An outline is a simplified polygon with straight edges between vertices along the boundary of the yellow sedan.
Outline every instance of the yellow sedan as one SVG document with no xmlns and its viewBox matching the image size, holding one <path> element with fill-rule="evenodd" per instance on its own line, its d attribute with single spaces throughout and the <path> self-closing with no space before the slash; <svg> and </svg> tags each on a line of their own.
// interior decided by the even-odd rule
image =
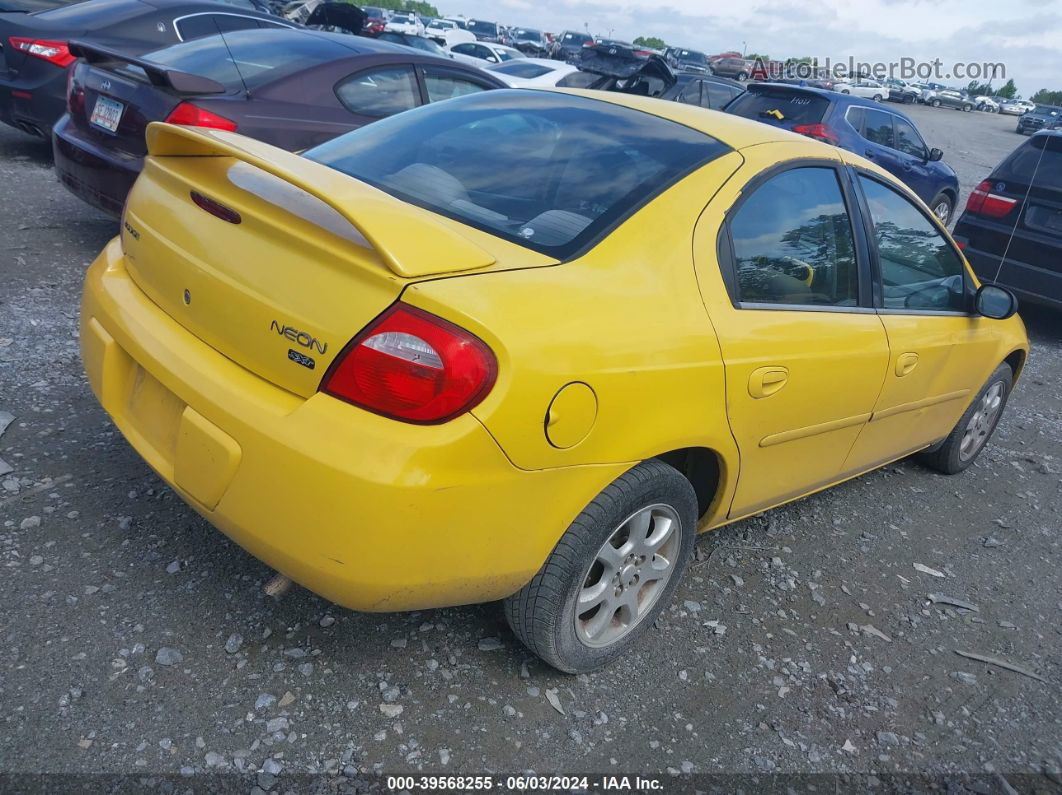
<svg viewBox="0 0 1062 795">
<path fill-rule="evenodd" d="M 677 103 L 613 93 L 506 90 L 469 95 L 388 118 L 297 156 L 233 133 L 151 124 L 148 159 L 127 204 L 120 232 L 89 269 L 84 289 L 80 341 L 91 388 L 126 438 L 165 481 L 210 522 L 279 572 L 341 605 L 364 611 L 408 610 L 502 599 L 515 635 L 553 666 L 574 673 L 607 664 L 637 640 L 672 597 L 697 534 L 800 497 L 913 453 L 943 472 L 957 473 L 975 461 L 999 419 L 1029 349 L 1013 296 L 998 286 L 980 286 L 950 236 L 912 193 L 882 170 L 850 153 L 766 125 Z"/>
</svg>

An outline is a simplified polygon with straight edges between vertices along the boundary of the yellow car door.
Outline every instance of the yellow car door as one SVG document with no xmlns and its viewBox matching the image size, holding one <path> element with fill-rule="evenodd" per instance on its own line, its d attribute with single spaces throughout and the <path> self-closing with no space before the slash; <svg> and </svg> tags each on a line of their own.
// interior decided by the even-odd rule
<svg viewBox="0 0 1062 795">
<path fill-rule="evenodd" d="M 869 173 L 854 172 L 854 179 L 868 223 L 880 316 L 890 344 L 890 361 L 873 417 L 855 445 L 846 467 L 862 470 L 922 448 L 947 436 L 981 386 L 1004 356 L 1009 326 L 973 313 L 970 298 L 973 285 L 959 251 L 929 214 L 894 186 Z"/>
<path fill-rule="evenodd" d="M 842 480 L 846 457 L 877 402 L 889 357 L 886 333 L 872 306 L 871 285 L 863 232 L 853 222 L 851 189 L 840 160 L 824 159 L 822 148 L 789 142 L 742 151 L 747 163 L 716 196 L 700 219 L 695 239 L 695 253 L 702 296 L 716 331 L 725 365 L 728 418 L 740 453 L 740 474 L 729 517 L 747 515 Z"/>
</svg>

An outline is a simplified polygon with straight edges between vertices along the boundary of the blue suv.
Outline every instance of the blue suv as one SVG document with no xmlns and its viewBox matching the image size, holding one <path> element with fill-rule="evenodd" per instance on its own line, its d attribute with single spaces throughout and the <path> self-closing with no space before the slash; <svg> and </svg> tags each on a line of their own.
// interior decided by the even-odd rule
<svg viewBox="0 0 1062 795">
<path fill-rule="evenodd" d="M 726 112 L 784 128 L 846 149 L 865 157 L 896 176 L 921 198 L 945 226 L 951 221 L 959 193 L 957 177 L 952 168 L 941 161 L 943 151 L 929 148 L 911 120 L 899 111 L 884 107 L 875 101 L 818 88 L 787 83 L 753 83 L 746 86 L 747 90 L 726 106 Z"/>
</svg>

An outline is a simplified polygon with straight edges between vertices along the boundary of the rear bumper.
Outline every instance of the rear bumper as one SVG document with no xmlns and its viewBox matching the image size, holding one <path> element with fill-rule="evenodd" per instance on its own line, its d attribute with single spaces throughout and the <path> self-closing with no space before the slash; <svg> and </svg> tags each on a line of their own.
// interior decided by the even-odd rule
<svg viewBox="0 0 1062 795">
<path fill-rule="evenodd" d="M 1001 268 L 999 255 L 968 247 L 963 251 L 980 280 L 985 281 L 996 281 L 1012 290 L 1021 298 L 1027 301 L 1062 309 L 1062 273 L 1051 271 L 1042 267 L 1008 258 Z M 998 281 L 996 277 L 997 271 L 999 275 Z"/>
<path fill-rule="evenodd" d="M 50 135 L 53 126 L 66 111 L 66 71 L 56 69 L 43 80 L 23 80 L 11 77 L 10 73 L 0 73 L 0 121 L 28 133 L 45 137 Z"/>
<path fill-rule="evenodd" d="M 154 305 L 129 277 L 118 240 L 109 245 L 87 272 L 82 302 L 81 341 L 84 364 L 92 390 L 124 436 L 161 477 L 197 511 L 252 554 L 320 595 L 350 608 L 373 611 L 416 609 L 494 600 L 516 591 L 533 576 L 568 525 L 594 496 L 627 467 L 619 465 L 528 471 L 515 468 L 482 425 L 469 414 L 439 426 L 411 426 L 365 412 L 320 393 L 306 400 L 270 384 L 207 346 Z"/>
<path fill-rule="evenodd" d="M 143 166 L 143 159 L 131 157 L 123 158 L 99 145 L 96 141 L 82 134 L 65 114 L 56 125 L 53 134 L 53 154 L 56 173 L 61 183 L 69 190 L 88 204 L 116 217 L 120 216 L 127 196 Z"/>
</svg>

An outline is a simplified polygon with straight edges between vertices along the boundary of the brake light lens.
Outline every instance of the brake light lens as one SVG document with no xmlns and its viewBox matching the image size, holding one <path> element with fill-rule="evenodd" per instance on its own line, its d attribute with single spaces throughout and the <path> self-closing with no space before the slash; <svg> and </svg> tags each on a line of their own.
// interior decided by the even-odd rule
<svg viewBox="0 0 1062 795">
<path fill-rule="evenodd" d="M 967 201 L 966 210 L 971 213 L 995 218 L 1002 218 L 1009 214 L 1018 203 L 1017 199 L 1002 196 L 992 192 L 992 184 L 990 180 L 984 180 L 972 191 Z"/>
<path fill-rule="evenodd" d="M 12 48 L 49 62 L 62 68 L 66 68 L 77 59 L 69 51 L 67 42 L 19 37 L 10 37 L 9 41 Z"/>
<path fill-rule="evenodd" d="M 180 102 L 170 113 L 165 120 L 168 123 L 184 126 L 197 126 L 236 132 L 237 124 L 231 120 L 189 102 Z"/>
<path fill-rule="evenodd" d="M 68 111 L 72 117 L 76 115 L 82 115 L 85 107 L 85 94 L 83 86 L 75 80 L 75 70 L 71 70 L 68 74 L 67 87 L 67 105 Z"/>
<path fill-rule="evenodd" d="M 349 343 L 334 362 L 323 380 L 321 390 L 328 394 L 383 416 L 418 424 L 435 424 L 445 422 L 470 410 L 482 400 L 493 386 L 497 373 L 497 361 L 489 347 L 475 335 L 426 311 L 398 303 L 386 311 Z"/>
<path fill-rule="evenodd" d="M 839 145 L 839 140 L 836 134 L 827 125 L 819 123 L 813 124 L 804 124 L 793 126 L 792 131 L 833 145 Z"/>
</svg>

